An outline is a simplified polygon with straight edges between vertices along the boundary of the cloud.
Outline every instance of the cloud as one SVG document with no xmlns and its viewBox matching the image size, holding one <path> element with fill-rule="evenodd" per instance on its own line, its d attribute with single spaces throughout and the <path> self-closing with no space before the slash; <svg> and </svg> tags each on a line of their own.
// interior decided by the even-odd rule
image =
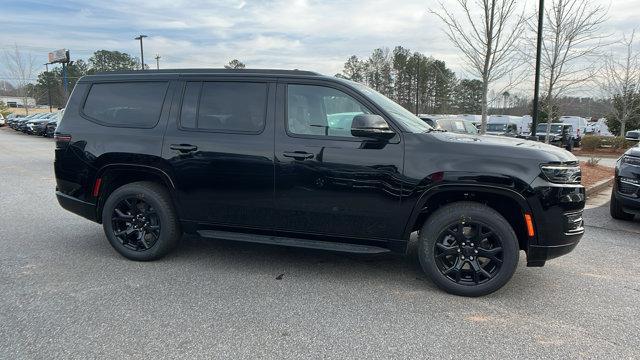
<svg viewBox="0 0 640 360">
<path fill-rule="evenodd" d="M 250 67 L 298 68 L 312 70 L 331 75 L 340 71 L 345 60 L 352 55 L 367 57 L 374 48 L 400 45 L 444 60 L 459 74 L 462 70 L 462 58 L 444 35 L 437 18 L 428 12 L 429 8 L 438 6 L 436 0 L 366 0 L 341 1 L 335 0 L 264 0 L 141 0 L 134 2 L 126 0 L 60 0 L 55 3 L 37 0 L 24 0 L 4 5 L 3 31 L 0 35 L 0 48 L 11 46 L 14 42 L 26 46 L 45 60 L 47 51 L 59 48 L 69 48 L 73 58 L 88 58 L 93 51 L 100 49 L 120 50 L 138 56 L 139 44 L 132 38 L 138 34 L 146 34 L 145 53 L 161 55 L 161 67 L 220 67 L 233 58 L 238 58 Z M 611 6 L 609 28 L 618 33 L 636 26 L 640 11 L 635 0 L 616 0 Z M 529 0 L 528 6 L 533 9 L 535 4 Z M 599 0 L 609 6 L 608 0 Z"/>
</svg>

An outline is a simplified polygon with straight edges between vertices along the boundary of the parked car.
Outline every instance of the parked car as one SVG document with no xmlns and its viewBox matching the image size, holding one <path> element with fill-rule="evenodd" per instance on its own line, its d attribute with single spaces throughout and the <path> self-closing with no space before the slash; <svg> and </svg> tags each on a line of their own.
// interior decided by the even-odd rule
<svg viewBox="0 0 640 360">
<path fill-rule="evenodd" d="M 124 257 L 144 261 L 161 258 L 175 246 L 184 232 L 208 238 L 369 254 L 392 252 L 406 253 L 411 233 L 418 232 L 419 259 L 425 273 L 441 288 L 457 295 L 478 296 L 493 292 L 506 284 L 517 268 L 520 250 L 527 252 L 527 266 L 543 266 L 546 261 L 574 250 L 584 233 L 582 219 L 585 197 L 578 160 L 571 153 L 545 144 L 518 139 L 438 132 L 395 102 L 362 84 L 306 71 L 224 70 L 175 70 L 88 75 L 78 80 L 55 134 L 55 159 L 56 195 L 61 207 L 102 225 L 109 243 Z M 350 113 L 350 131 L 332 131 L 331 115 Z"/>
<path fill-rule="evenodd" d="M 506 115 L 491 115 L 487 120 L 487 134 L 492 135 L 497 135 L 513 137 L 521 137 L 530 130 L 527 124 L 524 122 L 522 117 Z"/>
<path fill-rule="evenodd" d="M 568 151 L 572 151 L 575 142 L 573 136 L 574 136 L 573 127 L 571 124 L 553 123 L 551 125 L 549 134 L 547 131 L 547 123 L 541 123 L 537 125 L 536 131 L 536 135 L 541 142 L 545 142 L 547 135 L 550 137 L 549 142 L 551 144 L 559 147 L 564 148 Z"/>
<path fill-rule="evenodd" d="M 497 135 L 511 137 L 518 137 L 519 135 L 517 124 L 513 123 L 487 123 L 486 134 L 489 135 Z"/>
<path fill-rule="evenodd" d="M 572 124 L 573 138 L 573 142 L 574 140 L 573 147 L 580 147 L 582 138 L 587 132 L 587 121 L 585 118 L 577 116 L 561 116 L 559 120 L 561 123 L 568 124 Z"/>
<path fill-rule="evenodd" d="M 435 120 L 435 124 L 437 129 L 439 129 L 454 133 L 477 135 L 478 131 L 477 129 L 471 122 L 456 118 L 444 118 Z"/>
<path fill-rule="evenodd" d="M 10 114 L 7 118 L 7 124 L 9 127 L 13 129 L 17 121 L 22 118 L 21 116 L 17 116 L 14 114 Z"/>
<path fill-rule="evenodd" d="M 632 141 L 636 141 L 640 140 L 640 129 L 636 130 L 626 131 L 625 137 L 626 139 Z"/>
<path fill-rule="evenodd" d="M 418 117 L 427 124 L 434 129 L 437 128 L 436 120 L 440 118 L 440 116 L 429 115 L 425 114 L 422 114 L 418 116 Z"/>
<path fill-rule="evenodd" d="M 55 117 L 47 123 L 46 131 L 44 136 L 49 137 L 54 137 L 55 130 L 56 130 L 58 125 L 64 114 L 64 109 L 61 110 L 57 112 Z"/>
<path fill-rule="evenodd" d="M 610 213 L 613 218 L 623 220 L 632 220 L 635 215 L 640 215 L 640 144 L 628 150 L 616 163 L 614 182 L 610 205 Z"/>
<path fill-rule="evenodd" d="M 31 120 L 26 123 L 26 133 L 34 135 L 42 135 L 46 133 L 46 129 L 48 122 L 57 114 L 53 113 L 46 113 L 42 115 L 35 118 Z"/>
<path fill-rule="evenodd" d="M 4 116 L 1 113 L 0 116 L 0 127 L 5 125 L 6 124 L 6 120 Z"/>
<path fill-rule="evenodd" d="M 19 131 L 26 132 L 27 130 L 27 122 L 35 118 L 41 114 L 32 114 L 18 120 L 15 125 L 14 130 Z"/>
</svg>

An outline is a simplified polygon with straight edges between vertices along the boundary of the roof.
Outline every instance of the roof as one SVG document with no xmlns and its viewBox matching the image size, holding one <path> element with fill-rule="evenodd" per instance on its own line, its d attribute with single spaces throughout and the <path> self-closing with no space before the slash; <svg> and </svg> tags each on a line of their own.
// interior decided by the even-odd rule
<svg viewBox="0 0 640 360">
<path fill-rule="evenodd" d="M 167 75 L 189 75 L 193 74 L 212 75 L 218 74 L 229 75 L 290 75 L 298 76 L 302 75 L 307 76 L 323 76 L 316 72 L 295 69 L 293 70 L 271 69 L 234 69 L 206 68 L 201 68 L 199 69 L 173 69 L 151 70 L 135 70 L 119 71 L 96 73 L 95 76 L 120 75 L 134 75 L 138 76 L 147 75 L 156 75 L 160 74 Z"/>
<path fill-rule="evenodd" d="M 326 77 L 316 72 L 299 70 L 261 69 L 213 69 L 178 69 L 144 70 L 146 71 L 137 70 L 106 72 L 83 76 L 78 82 L 114 81 L 133 80 L 143 80 L 151 78 L 166 80 L 175 80 L 183 77 L 187 78 L 192 77 L 204 76 L 245 77 L 249 78 L 256 77 L 288 77 L 315 78 Z"/>
</svg>

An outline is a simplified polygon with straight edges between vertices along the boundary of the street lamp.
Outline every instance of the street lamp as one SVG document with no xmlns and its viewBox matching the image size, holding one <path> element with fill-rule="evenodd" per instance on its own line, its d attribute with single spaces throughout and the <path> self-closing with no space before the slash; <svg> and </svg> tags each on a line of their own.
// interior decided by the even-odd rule
<svg viewBox="0 0 640 360">
<path fill-rule="evenodd" d="M 535 73 L 534 98 L 533 103 L 532 126 L 530 136 L 530 140 L 537 140 L 536 133 L 536 129 L 539 119 L 539 103 L 540 81 L 541 54 L 542 40 L 543 21 L 544 7 L 544 0 L 539 0 L 538 26 L 537 41 L 536 66 Z"/>
<path fill-rule="evenodd" d="M 140 42 L 141 63 L 141 70 L 144 70 L 144 62 L 143 43 L 143 38 L 145 38 L 148 36 L 142 34 L 137 37 L 133 38 L 136 40 L 139 40 Z"/>
</svg>

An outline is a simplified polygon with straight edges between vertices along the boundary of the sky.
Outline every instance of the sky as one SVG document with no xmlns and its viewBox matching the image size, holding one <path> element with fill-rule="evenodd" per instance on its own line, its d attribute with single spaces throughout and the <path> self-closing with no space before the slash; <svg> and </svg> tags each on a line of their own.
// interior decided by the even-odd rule
<svg viewBox="0 0 640 360">
<path fill-rule="evenodd" d="M 72 59 L 88 59 L 93 52 L 100 49 L 119 50 L 139 57 L 139 43 L 133 38 L 141 33 L 149 36 L 144 40 L 145 62 L 155 68 L 155 55 L 160 54 L 160 68 L 220 67 L 236 57 L 251 68 L 305 69 L 331 75 L 338 73 L 349 56 L 354 54 L 365 59 L 374 48 L 402 46 L 445 61 L 461 77 L 470 77 L 463 70 L 462 58 L 443 33 L 441 23 L 428 9 L 438 9 L 438 1 L 386 0 L 321 1 L 307 0 L 280 1 L 220 0 L 215 1 L 193 0 L 81 0 L 34 1 L 30 0 L 0 0 L 0 50 L 11 49 L 15 44 L 45 62 L 49 51 L 62 48 L 70 49 Z M 637 0 L 591 0 L 609 7 L 609 18 L 604 29 L 613 39 L 637 27 L 640 31 L 640 7 Z M 529 11 L 534 11 L 537 1 L 521 2 Z M 443 0 L 448 5 L 455 5 L 452 0 Z"/>
</svg>

